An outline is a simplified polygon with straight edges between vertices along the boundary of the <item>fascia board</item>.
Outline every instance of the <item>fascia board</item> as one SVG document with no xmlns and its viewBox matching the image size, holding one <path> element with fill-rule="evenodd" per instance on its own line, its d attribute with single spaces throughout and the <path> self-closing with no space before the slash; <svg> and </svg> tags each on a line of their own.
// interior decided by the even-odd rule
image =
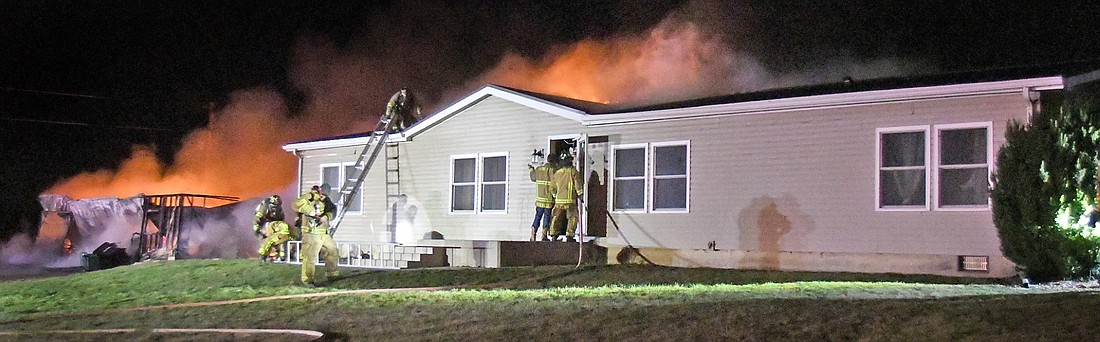
<svg viewBox="0 0 1100 342">
<path fill-rule="evenodd" d="M 535 109 L 579 122 L 583 120 L 586 114 L 579 110 L 554 103 L 545 101 L 541 99 L 492 85 L 486 85 L 476 92 L 468 96 L 437 113 L 418 123 L 405 132 L 407 139 L 411 139 L 417 135 L 439 124 L 489 96 L 494 96 Z"/>
<path fill-rule="evenodd" d="M 587 126 L 595 126 L 697 118 L 702 117 L 733 115 L 762 114 L 774 112 L 815 109 L 931 99 L 979 96 L 1009 93 L 1019 93 L 1026 89 L 1061 89 L 1065 86 L 1061 76 L 1002 81 L 883 90 L 786 98 L 705 106 L 589 116 L 581 123 Z"/>
<path fill-rule="evenodd" d="M 361 137 L 316 141 L 283 145 L 282 149 L 288 152 L 313 150 L 330 148 L 334 148 L 356 146 L 364 146 L 369 140 L 370 136 Z M 386 142 L 391 143 L 408 141 L 404 133 L 391 134 L 387 137 Z"/>
</svg>

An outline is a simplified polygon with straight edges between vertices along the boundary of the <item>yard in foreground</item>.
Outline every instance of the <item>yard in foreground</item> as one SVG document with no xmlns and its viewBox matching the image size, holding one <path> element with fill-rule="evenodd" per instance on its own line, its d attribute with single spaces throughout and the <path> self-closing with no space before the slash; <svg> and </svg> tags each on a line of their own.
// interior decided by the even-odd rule
<svg viewBox="0 0 1100 342">
<path fill-rule="evenodd" d="M 386 271 L 345 269 L 343 277 L 316 289 L 294 286 L 298 268 L 291 265 L 257 264 L 255 260 L 184 260 L 148 263 L 58 277 L 0 282 L 0 332 L 0 340 L 94 341 L 108 339 L 175 341 L 235 340 L 299 341 L 312 339 L 306 335 L 208 332 L 161 334 L 152 329 L 298 329 L 324 332 L 323 341 L 396 340 L 635 340 L 658 341 L 711 340 L 978 340 L 1082 340 L 1100 336 L 1100 293 L 1005 286 L 989 280 L 921 276 L 687 269 L 631 265 L 570 267 L 521 267 L 494 269 L 454 268 Z M 111 334 L 48 333 L 52 331 L 119 329 Z M 390 288 L 429 288 L 403 291 L 357 291 Z"/>
</svg>

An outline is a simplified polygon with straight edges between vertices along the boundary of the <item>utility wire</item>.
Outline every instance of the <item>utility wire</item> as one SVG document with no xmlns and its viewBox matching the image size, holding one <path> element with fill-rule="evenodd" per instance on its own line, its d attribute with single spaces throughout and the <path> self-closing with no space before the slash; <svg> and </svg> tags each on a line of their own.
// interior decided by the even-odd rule
<svg viewBox="0 0 1100 342">
<path fill-rule="evenodd" d="M 110 125 L 95 125 L 81 122 L 63 121 L 31 119 L 0 117 L 0 120 L 19 122 L 41 123 L 50 124 L 74 126 L 93 127 L 107 127 L 119 129 L 134 130 L 159 131 L 170 132 L 175 130 L 163 128 L 136 126 Z"/>
<path fill-rule="evenodd" d="M 91 95 L 71 93 L 57 92 L 25 89 L 9 87 L 0 87 L 0 90 L 40 94 L 51 95 L 65 96 L 72 97 L 89 98 L 96 99 L 109 99 L 105 97 Z"/>
</svg>

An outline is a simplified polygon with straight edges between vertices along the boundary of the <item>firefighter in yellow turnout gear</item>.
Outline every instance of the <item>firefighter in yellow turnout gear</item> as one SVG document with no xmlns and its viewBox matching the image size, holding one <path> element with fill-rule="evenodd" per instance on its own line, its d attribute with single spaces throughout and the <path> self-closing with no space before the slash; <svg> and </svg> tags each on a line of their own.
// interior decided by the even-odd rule
<svg viewBox="0 0 1100 342">
<path fill-rule="evenodd" d="M 556 169 L 554 162 L 551 158 L 548 162 L 530 169 L 530 175 L 531 181 L 536 183 L 536 210 L 534 219 L 531 226 L 531 234 L 530 241 L 535 241 L 538 237 L 537 233 L 541 222 L 542 231 L 541 240 L 548 240 L 548 235 L 550 228 L 550 224 L 551 212 L 554 205 L 554 200 L 551 194 L 551 179 Z"/>
<path fill-rule="evenodd" d="M 324 260 L 326 277 L 330 281 L 339 276 L 337 266 L 339 255 L 336 244 L 328 232 L 329 222 L 333 217 L 335 208 L 327 208 L 326 201 L 327 195 L 321 192 L 319 188 L 315 186 L 308 192 L 297 199 L 294 204 L 294 209 L 303 216 L 302 222 L 301 279 L 303 285 L 315 285 L 314 280 L 315 265 L 319 257 Z"/>
<path fill-rule="evenodd" d="M 563 153 L 560 160 L 560 166 L 552 176 L 550 190 L 554 200 L 554 205 L 552 213 L 551 234 L 555 240 L 561 234 L 559 221 L 564 215 L 567 219 L 566 236 L 568 241 L 575 241 L 574 238 L 579 216 L 578 204 L 583 193 L 583 183 L 580 172 L 574 167 L 572 155 Z"/>
<path fill-rule="evenodd" d="M 261 262 L 267 261 L 272 248 L 277 248 L 279 259 L 284 259 L 286 255 L 284 249 L 279 247 L 284 243 L 290 239 L 290 231 L 289 226 L 285 221 L 285 216 L 281 206 L 282 202 L 278 195 L 274 195 L 262 201 L 257 207 L 255 217 L 253 223 L 253 228 L 256 235 L 264 238 L 258 251 Z M 271 236 L 266 235 L 266 231 L 271 231 Z"/>
</svg>

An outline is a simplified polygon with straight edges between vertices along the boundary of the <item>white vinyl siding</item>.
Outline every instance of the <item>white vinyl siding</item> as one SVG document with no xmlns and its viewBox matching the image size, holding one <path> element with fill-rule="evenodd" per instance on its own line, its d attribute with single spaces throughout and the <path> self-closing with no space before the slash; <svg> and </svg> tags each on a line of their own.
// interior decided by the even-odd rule
<svg viewBox="0 0 1100 342">
<path fill-rule="evenodd" d="M 612 210 L 616 212 L 687 212 L 689 199 L 689 143 L 684 141 L 644 144 L 635 144 L 612 146 L 611 168 L 612 176 L 611 196 Z"/>
<path fill-rule="evenodd" d="M 938 192 L 936 199 L 936 208 L 947 210 L 984 210 L 989 208 L 990 168 L 992 161 L 992 122 L 946 125 L 936 125 L 937 167 L 936 181 Z"/>
<path fill-rule="evenodd" d="M 358 175 L 358 170 L 353 163 L 341 163 L 337 164 L 321 164 L 321 177 L 320 184 L 325 184 L 329 185 L 329 191 L 327 195 L 337 206 L 337 213 L 344 204 L 339 201 L 342 197 L 341 190 L 346 182 L 353 182 Z M 356 215 L 362 213 L 362 185 L 354 196 L 350 198 L 351 201 L 346 214 Z"/>
<path fill-rule="evenodd" d="M 506 211 L 507 195 L 507 153 L 484 153 L 480 154 L 459 155 L 451 157 L 451 213 L 474 213 L 476 208 L 476 212 L 493 212 L 502 213 Z"/>
<path fill-rule="evenodd" d="M 877 161 L 876 196 L 877 210 L 978 210 L 987 210 L 989 206 L 989 178 L 992 161 L 992 122 L 882 128 L 877 130 Z"/>
</svg>

